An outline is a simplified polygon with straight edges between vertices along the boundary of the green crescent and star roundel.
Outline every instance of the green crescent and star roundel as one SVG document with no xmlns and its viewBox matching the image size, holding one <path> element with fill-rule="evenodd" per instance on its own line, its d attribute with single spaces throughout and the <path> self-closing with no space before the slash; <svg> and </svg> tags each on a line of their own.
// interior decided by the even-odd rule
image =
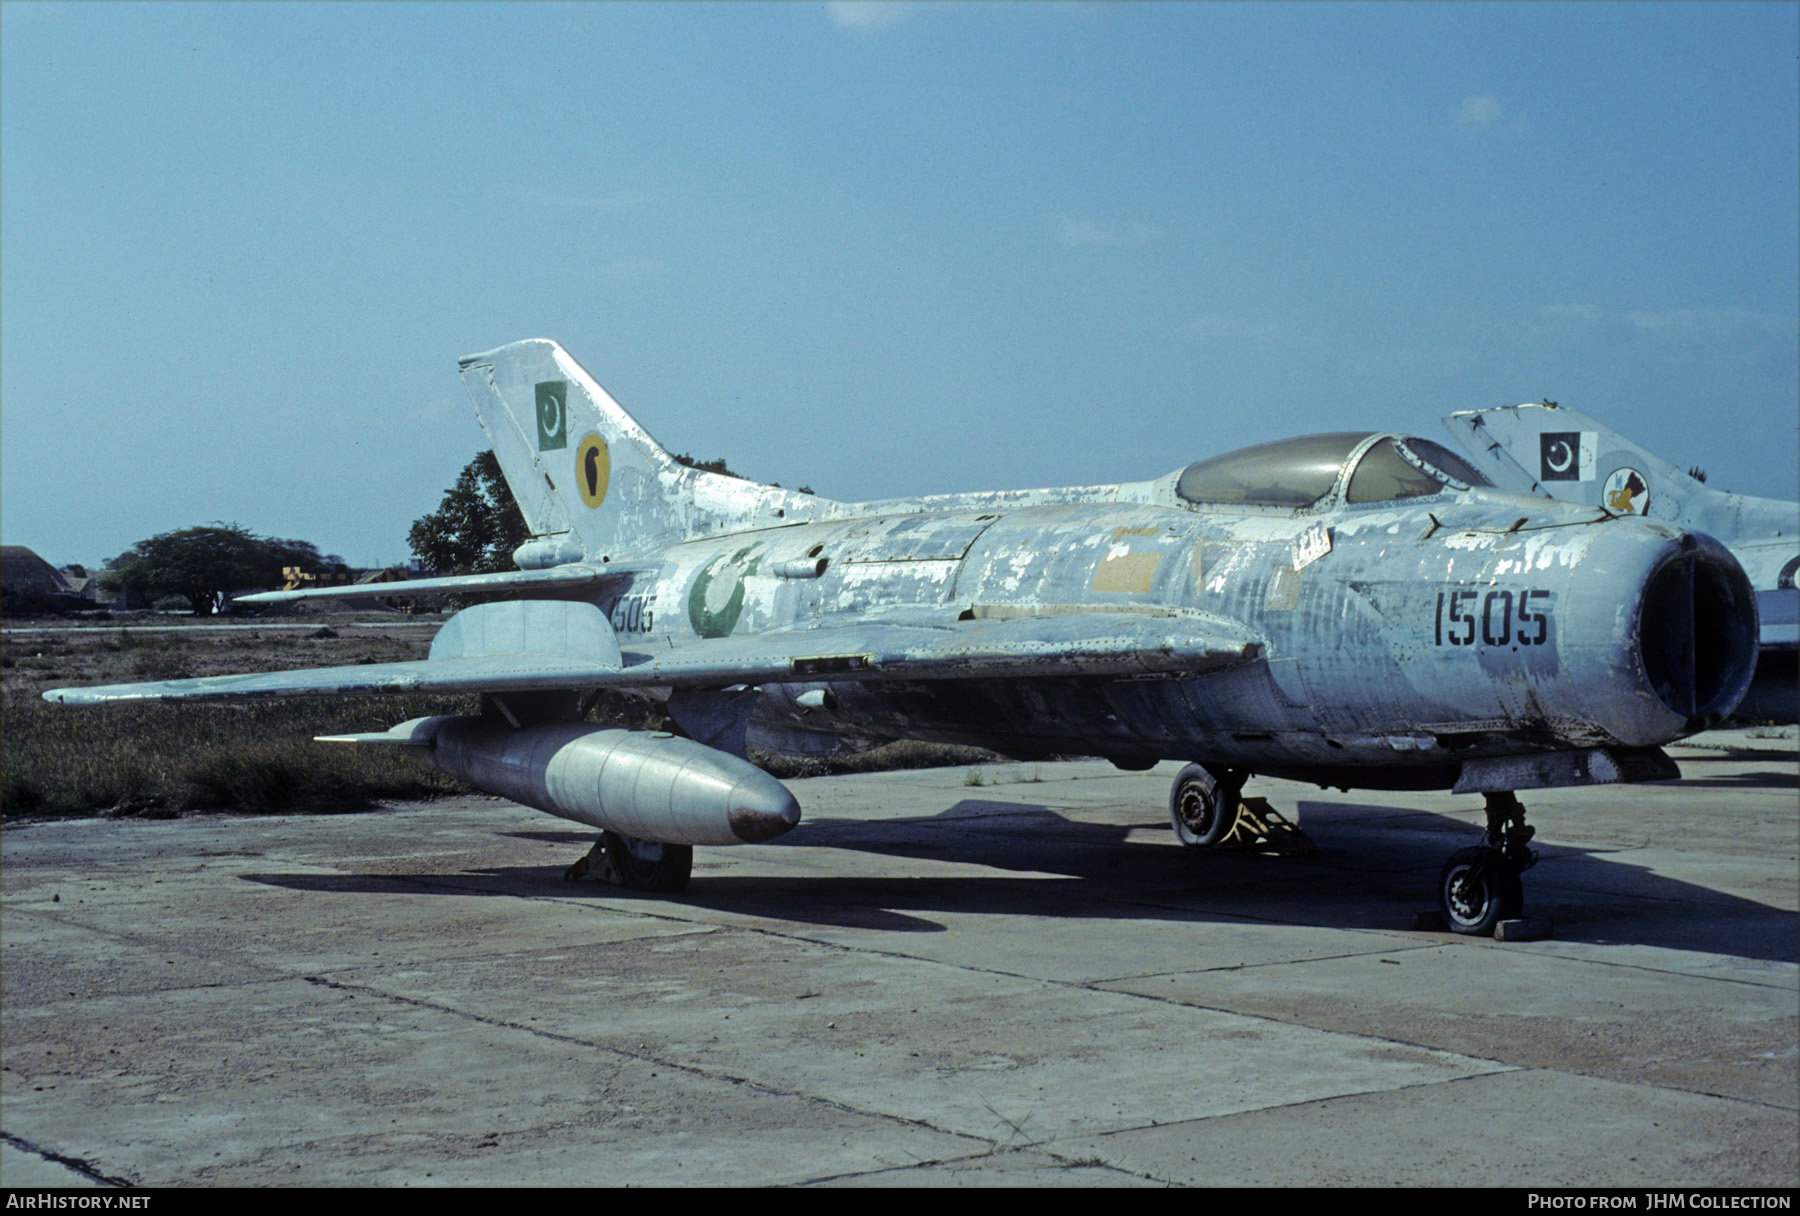
<svg viewBox="0 0 1800 1216">
<path fill-rule="evenodd" d="M 762 555 L 754 546 L 747 546 L 727 556 L 722 554 L 709 561 L 694 582 L 688 598 L 689 620 L 696 634 L 709 638 L 724 637 L 730 634 L 737 624 L 744 605 L 746 577 L 756 572 Z"/>
</svg>

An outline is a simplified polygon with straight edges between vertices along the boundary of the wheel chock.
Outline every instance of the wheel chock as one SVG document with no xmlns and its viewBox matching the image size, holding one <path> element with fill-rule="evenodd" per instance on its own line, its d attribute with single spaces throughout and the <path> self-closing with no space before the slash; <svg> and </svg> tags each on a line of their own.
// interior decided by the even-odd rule
<svg viewBox="0 0 1800 1216">
<path fill-rule="evenodd" d="M 1553 925 L 1549 921 L 1536 918 L 1503 919 L 1495 924 L 1494 937 L 1496 941 L 1509 942 L 1525 942 L 1549 939 L 1552 935 Z"/>
<path fill-rule="evenodd" d="M 1317 853 L 1317 846 L 1303 830 L 1273 809 L 1265 798 L 1251 797 L 1239 799 L 1236 822 L 1217 847 L 1251 849 L 1287 856 L 1305 856 Z"/>
</svg>

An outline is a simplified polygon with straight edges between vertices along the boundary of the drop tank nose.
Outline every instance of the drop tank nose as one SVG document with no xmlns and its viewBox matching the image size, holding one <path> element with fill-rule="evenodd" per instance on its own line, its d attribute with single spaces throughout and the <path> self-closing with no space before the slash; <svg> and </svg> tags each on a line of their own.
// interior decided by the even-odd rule
<svg viewBox="0 0 1800 1216">
<path fill-rule="evenodd" d="M 436 720 L 425 761 L 480 789 L 573 820 L 643 840 L 692 846 L 766 842 L 792 828 L 801 818 L 798 802 L 779 781 L 739 758 L 688 739 L 660 733 L 631 731 L 580 722 L 547 722 L 516 728 L 494 718 L 456 717 Z"/>
</svg>

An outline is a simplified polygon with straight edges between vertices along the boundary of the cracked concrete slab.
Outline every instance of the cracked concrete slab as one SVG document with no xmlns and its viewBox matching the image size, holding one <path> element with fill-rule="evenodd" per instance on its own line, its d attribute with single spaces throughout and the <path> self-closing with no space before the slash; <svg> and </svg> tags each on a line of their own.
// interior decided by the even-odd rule
<svg viewBox="0 0 1800 1216">
<path fill-rule="evenodd" d="M 660 899 L 560 877 L 591 839 L 560 822 L 490 798 L 459 798 L 347 816 L 8 823 L 0 927 L 0 1165 L 8 1185 L 308 1185 L 777 1184 L 957 1186 L 1298 1184 L 1795 1185 L 1800 969 L 1794 756 L 1688 749 L 1684 784 L 1538 792 L 1527 800 L 1546 860 L 1526 876 L 1527 910 L 1555 922 L 1551 940 L 1508 945 L 1410 929 L 1412 912 L 1431 905 L 1438 865 L 1479 830 L 1480 800 L 1416 793 L 1336 795 L 1273 780 L 1252 789 L 1298 820 L 1320 846 L 1311 858 L 1184 851 L 1163 827 L 1171 766 L 1132 775 L 1090 762 L 799 780 L 803 825 L 771 845 L 699 851 L 689 891 Z"/>
</svg>

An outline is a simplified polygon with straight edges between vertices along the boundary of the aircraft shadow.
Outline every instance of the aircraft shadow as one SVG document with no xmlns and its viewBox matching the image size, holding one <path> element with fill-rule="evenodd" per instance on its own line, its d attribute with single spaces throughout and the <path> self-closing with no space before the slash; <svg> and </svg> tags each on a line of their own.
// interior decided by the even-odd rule
<svg viewBox="0 0 1800 1216">
<path fill-rule="evenodd" d="M 400 875 L 244 874 L 244 880 L 317 892 L 636 898 L 823 927 L 910 933 L 944 932 L 931 914 L 1284 925 L 1407 931 L 1414 913 L 1435 907 L 1437 872 L 1450 852 L 1474 842 L 1469 822 L 1429 812 L 1371 804 L 1301 801 L 1300 819 L 1320 847 L 1312 856 L 1275 856 L 1244 850 L 1190 850 L 1155 839 L 1128 839 L 1134 829 L 1157 826 L 1084 822 L 1032 803 L 964 799 L 933 815 L 879 821 L 813 816 L 769 848 L 831 849 L 921 862 L 919 876 L 793 875 L 759 876 L 707 873 L 702 865 L 688 891 L 672 895 L 639 894 L 596 882 L 565 883 L 561 876 L 573 853 L 554 864 Z M 1541 863 L 1525 876 L 1527 914 L 1552 921 L 1558 941 L 1658 946 L 1776 962 L 1800 962 L 1800 915 L 1653 872 L 1595 849 L 1538 839 Z M 592 843 L 594 833 L 550 830 L 502 835 L 579 846 Z M 934 875 L 931 866 L 976 866 L 1014 874 Z"/>
<path fill-rule="evenodd" d="M 509 838 L 559 844 L 578 844 L 585 847 L 591 845 L 598 836 L 597 830 L 592 829 L 578 830 L 505 831 L 496 834 Z"/>
<path fill-rule="evenodd" d="M 843 879 L 844 890 L 808 909 L 808 915 L 797 917 L 774 911 L 764 913 L 733 900 L 696 899 L 697 888 L 675 895 L 631 891 L 594 881 L 565 882 L 562 866 L 481 868 L 435 874 L 389 875 L 335 875 L 248 873 L 237 876 L 242 880 L 269 886 L 319 894 L 382 894 L 585 898 L 634 898 L 655 902 L 776 916 L 822 926 L 901 932 L 945 932 L 944 925 L 895 911 L 873 892 L 857 892 L 855 879 Z M 772 910 L 781 905 L 779 897 L 766 892 L 767 880 L 754 880 L 748 900 L 756 900 L 761 890 Z M 700 879 L 710 886 L 716 879 L 708 877 Z"/>
<path fill-rule="evenodd" d="M 1786 773 L 1776 771 L 1752 771 L 1711 778 L 1683 778 L 1679 784 L 1685 788 L 1720 788 L 1735 789 L 1768 788 L 1800 789 L 1800 782 L 1792 772 Z"/>
</svg>

